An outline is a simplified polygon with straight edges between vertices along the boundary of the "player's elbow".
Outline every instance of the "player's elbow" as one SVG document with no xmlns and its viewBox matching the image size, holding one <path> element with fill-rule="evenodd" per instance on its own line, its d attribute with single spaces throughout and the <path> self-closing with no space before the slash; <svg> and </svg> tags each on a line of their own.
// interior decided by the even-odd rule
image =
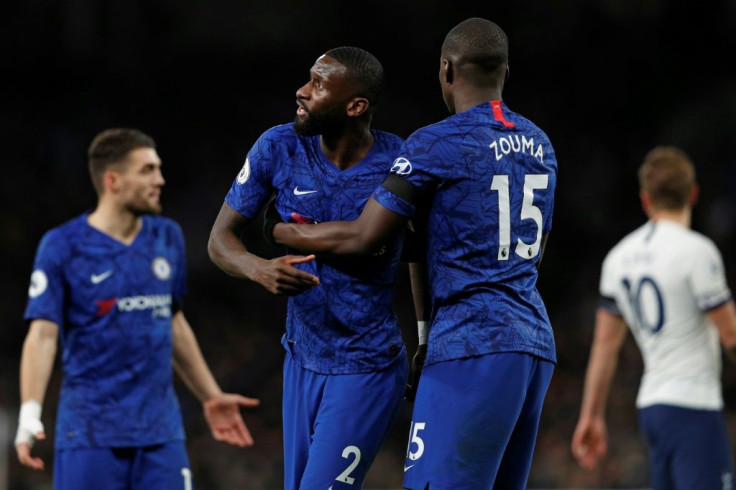
<svg viewBox="0 0 736 490">
<path fill-rule="evenodd" d="M 208 256 L 213 263 L 222 269 L 224 257 L 222 241 L 221 237 L 219 236 L 221 232 L 213 228 L 208 240 L 207 247 Z"/>
</svg>

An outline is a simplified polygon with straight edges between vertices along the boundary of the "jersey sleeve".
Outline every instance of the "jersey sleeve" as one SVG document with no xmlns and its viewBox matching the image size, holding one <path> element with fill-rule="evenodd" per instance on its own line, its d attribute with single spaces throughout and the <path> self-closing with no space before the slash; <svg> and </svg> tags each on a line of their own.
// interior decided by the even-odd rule
<svg viewBox="0 0 736 490">
<path fill-rule="evenodd" d="M 275 130 L 271 129 L 263 134 L 256 142 L 248 153 L 242 168 L 236 177 L 225 199 L 226 204 L 244 216 L 251 219 L 256 216 L 263 205 L 273 192 L 272 182 L 274 160 L 276 156 L 274 148 Z"/>
<path fill-rule="evenodd" d="M 439 184 L 441 180 L 437 174 L 438 164 L 444 160 L 434 152 L 440 145 L 438 141 L 439 136 L 425 129 L 415 133 L 408 138 L 402 147 L 390 170 L 391 174 L 400 177 L 417 190 L 416 195 L 426 195 L 431 193 Z M 403 216 L 412 217 L 416 211 L 416 203 L 414 199 L 407 199 L 405 195 L 399 195 L 389 187 L 381 186 L 373 193 L 373 198 L 384 207 Z"/>
<path fill-rule="evenodd" d="M 37 319 L 43 319 L 51 321 L 60 326 L 63 325 L 65 297 L 65 279 L 62 265 L 65 259 L 67 243 L 56 231 L 52 230 L 43 237 L 38 247 L 31 276 L 28 292 L 28 300 L 24 316 L 27 322 Z"/>
<path fill-rule="evenodd" d="M 722 258 L 720 253 L 714 243 L 708 239 L 704 240 L 698 253 L 690 254 L 689 260 L 691 261 L 690 286 L 698 307 L 703 311 L 709 311 L 718 307 L 730 300 L 732 296 L 727 284 Z"/>
<path fill-rule="evenodd" d="M 610 252 L 605 259 L 602 266 L 599 287 L 600 298 L 599 299 L 599 307 L 603 308 L 612 314 L 623 318 L 622 310 L 617 300 L 617 293 L 619 286 L 617 276 L 615 273 L 615 259 Z"/>
</svg>

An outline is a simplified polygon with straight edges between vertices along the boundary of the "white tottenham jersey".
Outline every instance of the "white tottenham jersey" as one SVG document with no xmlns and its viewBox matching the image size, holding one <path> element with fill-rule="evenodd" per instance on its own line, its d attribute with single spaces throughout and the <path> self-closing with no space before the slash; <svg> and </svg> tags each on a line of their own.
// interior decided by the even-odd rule
<svg viewBox="0 0 736 490">
<path fill-rule="evenodd" d="M 638 409 L 660 403 L 697 409 L 721 409 L 723 405 L 720 382 L 721 364 L 720 342 L 717 331 L 705 314 L 732 298 L 726 282 L 721 255 L 713 242 L 704 236 L 672 221 L 650 221 L 625 237 L 609 252 L 603 264 L 599 291 L 603 298 L 602 305 L 613 313 L 623 317 L 631 330 L 642 353 L 644 372 L 636 403 Z"/>
</svg>

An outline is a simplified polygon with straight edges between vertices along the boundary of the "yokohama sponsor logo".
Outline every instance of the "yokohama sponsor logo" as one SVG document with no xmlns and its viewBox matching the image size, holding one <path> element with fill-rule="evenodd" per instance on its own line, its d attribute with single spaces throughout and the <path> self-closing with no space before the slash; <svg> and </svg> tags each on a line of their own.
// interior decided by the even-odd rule
<svg viewBox="0 0 736 490">
<path fill-rule="evenodd" d="M 113 298 L 95 301 L 98 307 L 97 316 L 103 316 L 107 314 L 117 305 L 118 312 L 127 312 L 147 310 L 153 310 L 154 316 L 170 316 L 170 308 L 172 304 L 172 299 L 170 294 L 164 295 L 145 295 L 117 298 Z"/>
<path fill-rule="evenodd" d="M 118 310 L 121 311 L 126 312 L 138 310 L 155 309 L 163 307 L 170 307 L 172 303 L 171 295 L 167 294 L 168 295 L 145 295 L 119 298 L 117 301 Z"/>
</svg>

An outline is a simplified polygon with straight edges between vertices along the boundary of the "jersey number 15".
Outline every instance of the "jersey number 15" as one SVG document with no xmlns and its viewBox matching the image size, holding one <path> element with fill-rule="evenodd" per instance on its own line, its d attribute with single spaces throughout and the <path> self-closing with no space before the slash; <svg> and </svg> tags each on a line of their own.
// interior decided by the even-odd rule
<svg viewBox="0 0 736 490">
<path fill-rule="evenodd" d="M 532 219 L 537 227 L 536 240 L 531 244 L 527 244 L 518 237 L 515 249 L 515 254 L 524 259 L 530 260 L 536 257 L 539 253 L 542 236 L 543 220 L 542 212 L 534 203 L 534 191 L 548 188 L 548 174 L 529 174 L 524 177 L 523 197 L 520 220 Z M 511 228 L 509 182 L 509 175 L 494 175 L 490 189 L 498 192 L 499 205 L 498 206 L 499 240 L 498 261 L 505 261 L 509 259 L 509 253 L 511 242 Z"/>
</svg>

